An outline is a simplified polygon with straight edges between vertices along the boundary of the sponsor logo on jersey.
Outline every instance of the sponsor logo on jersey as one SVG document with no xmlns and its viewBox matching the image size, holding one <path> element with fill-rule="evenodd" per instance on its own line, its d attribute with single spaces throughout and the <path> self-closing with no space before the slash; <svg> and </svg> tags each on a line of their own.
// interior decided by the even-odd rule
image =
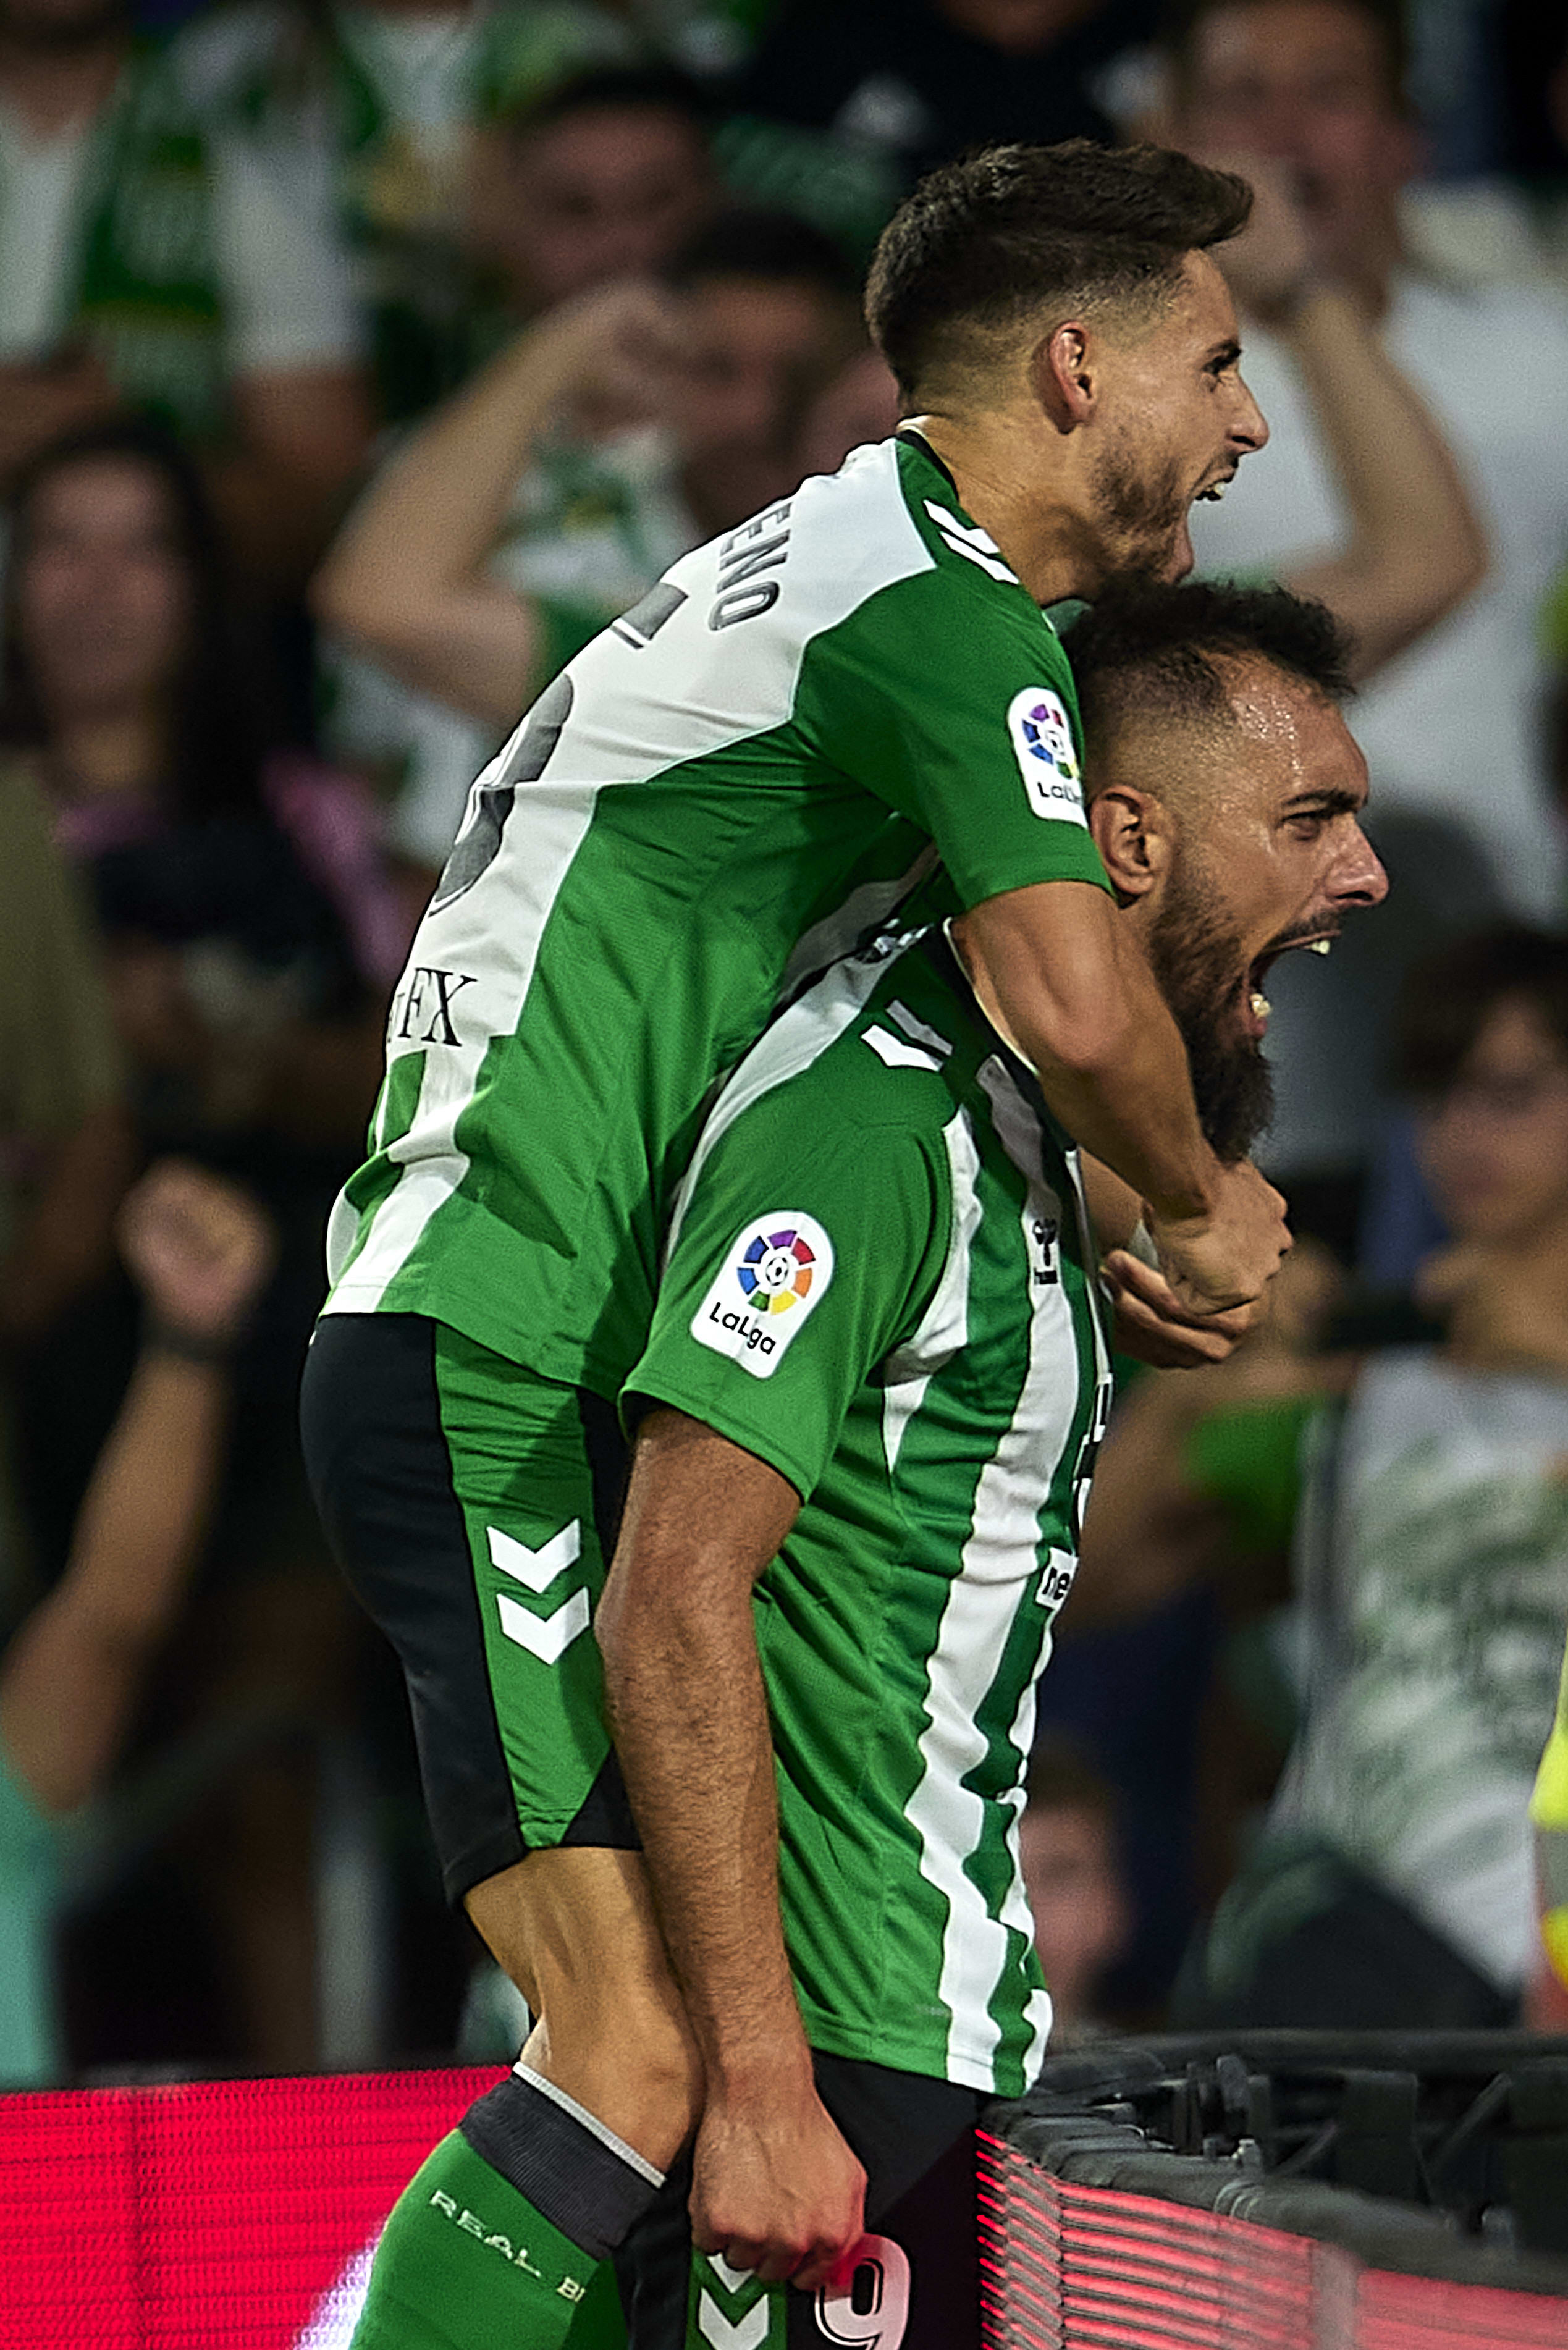
<svg viewBox="0 0 1568 2350">
<path fill-rule="evenodd" d="M 833 1244 L 820 1222 L 804 1212 L 785 1210 L 757 1218 L 742 1227 L 691 1321 L 692 1337 L 762 1378 L 772 1375 L 792 1340 L 831 1283 L 834 1263 Z"/>
<path fill-rule="evenodd" d="M 1066 709 L 1058 694 L 1049 688 L 1034 687 L 1015 693 L 1007 709 L 1007 727 L 1031 806 L 1041 816 L 1085 824 L 1081 775 Z"/>
</svg>

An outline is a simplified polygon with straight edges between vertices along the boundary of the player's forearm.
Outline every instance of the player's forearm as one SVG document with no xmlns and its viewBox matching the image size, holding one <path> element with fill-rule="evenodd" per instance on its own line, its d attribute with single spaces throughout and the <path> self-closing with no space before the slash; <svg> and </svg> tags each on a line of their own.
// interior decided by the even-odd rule
<svg viewBox="0 0 1568 2350">
<path fill-rule="evenodd" d="M 1113 901 L 1089 884 L 1059 882 L 1012 891 L 973 909 L 955 927 L 955 937 L 987 1014 L 1034 1067 L 1050 1108 L 1081 1148 L 1103 1161 L 1165 1220 L 1175 1223 L 1207 1214 L 1219 1169 L 1200 1129 L 1181 1038 L 1140 952 L 1121 935 Z"/>
<path fill-rule="evenodd" d="M 809 2061 L 785 1952 L 777 1891 L 777 1814 L 771 1733 L 752 1617 L 752 1586 L 782 1541 L 796 1504 L 781 1480 L 753 1460 L 749 1470 L 773 1485 L 759 1513 L 732 1483 L 711 1482 L 707 1467 L 745 1463 L 749 1458 L 675 1413 L 657 1413 L 637 1455 L 617 1557 L 596 1619 L 612 1728 L 669 1948 L 703 2057 L 711 2099 L 741 2100 L 784 2078 L 810 2081 Z"/>
<path fill-rule="evenodd" d="M 1353 536 L 1343 555 L 1293 576 L 1288 585 L 1326 602 L 1354 635 L 1356 675 L 1369 675 L 1479 585 L 1488 568 L 1485 539 L 1446 441 L 1424 403 L 1389 358 L 1372 322 L 1349 293 L 1327 285 L 1314 285 L 1282 329 L 1312 400 L 1350 513 Z"/>
</svg>

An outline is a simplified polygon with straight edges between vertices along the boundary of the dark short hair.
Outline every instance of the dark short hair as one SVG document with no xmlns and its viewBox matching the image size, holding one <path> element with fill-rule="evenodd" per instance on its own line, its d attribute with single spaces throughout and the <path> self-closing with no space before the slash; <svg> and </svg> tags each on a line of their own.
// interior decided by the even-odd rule
<svg viewBox="0 0 1568 2350">
<path fill-rule="evenodd" d="M 523 139 L 580 115 L 609 111 L 664 113 L 686 121 L 695 137 L 705 143 L 717 120 L 712 101 L 701 84 L 671 67 L 605 66 L 579 69 L 545 87 L 542 92 L 499 109 L 501 120 L 517 136 Z"/>
<path fill-rule="evenodd" d="M 1388 99 L 1398 111 L 1407 110 L 1407 83 L 1410 67 L 1410 40 L 1404 0 L 1333 0 L 1333 4 L 1363 19 L 1375 31 L 1381 51 Z M 1158 36 L 1158 45 L 1168 60 L 1179 88 L 1191 86 L 1198 32 L 1207 18 L 1220 8 L 1264 5 L 1266 0 L 1168 0 Z"/>
<path fill-rule="evenodd" d="M 1130 715 L 1200 725 L 1231 722 L 1231 689 L 1220 664 L 1239 659 L 1260 659 L 1300 680 L 1330 702 L 1340 703 L 1350 694 L 1349 644 L 1345 630 L 1325 606 L 1277 587 L 1250 587 L 1212 580 L 1170 585 L 1131 578 L 1116 583 L 1066 630 L 1064 639 L 1077 685 L 1091 783 L 1095 747 Z"/>
<path fill-rule="evenodd" d="M 666 282 L 678 289 L 717 277 L 745 277 L 780 283 L 803 283 L 852 303 L 857 292 L 857 276 L 841 247 L 826 232 L 784 210 L 738 206 L 725 209 L 693 232 L 678 249 L 661 273 Z"/>
<path fill-rule="evenodd" d="M 1523 998 L 1535 1009 L 1564 1054 L 1568 1055 L 1568 937 L 1510 921 L 1491 926 L 1434 951 L 1411 968 L 1402 989 L 1392 1040 L 1391 1074 L 1397 1087 L 1415 1095 L 1440 1093 L 1449 1086 L 1501 1003 Z"/>
<path fill-rule="evenodd" d="M 1076 139 L 1046 148 L 1017 144 L 988 148 L 938 169 L 919 182 L 888 224 L 873 256 L 866 294 L 867 325 L 908 400 L 936 368 L 973 360 L 997 335 L 1016 329 L 1050 303 L 1086 307 L 1159 301 L 1174 290 L 1185 255 L 1223 242 L 1242 228 L 1251 206 L 1251 192 L 1244 180 L 1151 144 L 1113 151 Z"/>
</svg>

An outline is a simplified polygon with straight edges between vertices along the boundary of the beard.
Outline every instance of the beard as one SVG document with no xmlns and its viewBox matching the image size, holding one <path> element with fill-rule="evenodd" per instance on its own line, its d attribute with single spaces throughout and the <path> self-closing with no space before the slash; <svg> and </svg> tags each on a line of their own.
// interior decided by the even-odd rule
<svg viewBox="0 0 1568 2350">
<path fill-rule="evenodd" d="M 1161 571 L 1170 559 L 1189 504 L 1174 460 L 1152 476 L 1146 462 L 1140 464 L 1130 442 L 1123 439 L 1102 455 L 1093 480 L 1093 498 L 1107 556 L 1106 585 L 1121 577 L 1146 577 L 1150 571 Z"/>
<path fill-rule="evenodd" d="M 1258 1042 L 1240 1029 L 1235 1008 L 1238 972 L 1245 966 L 1241 940 L 1220 910 L 1216 892 L 1179 857 L 1162 908 L 1150 932 L 1149 953 L 1154 974 L 1186 1047 L 1201 1129 L 1218 1159 L 1230 1165 L 1242 1159 L 1271 1120 L 1273 1104 L 1272 1073 Z"/>
</svg>

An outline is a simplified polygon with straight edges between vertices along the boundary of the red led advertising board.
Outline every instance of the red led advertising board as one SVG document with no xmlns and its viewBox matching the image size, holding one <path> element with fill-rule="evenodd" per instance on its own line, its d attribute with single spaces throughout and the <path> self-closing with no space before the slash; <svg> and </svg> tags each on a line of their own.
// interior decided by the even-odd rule
<svg viewBox="0 0 1568 2350">
<path fill-rule="evenodd" d="M 0 2231 L 0 2345 L 6 2350 L 57 2350 L 63 2343 L 121 2350 L 344 2350 L 358 2307 L 356 2283 L 379 2224 L 420 2161 L 501 2071 L 493 2069 L 273 2079 L 0 2097 L 0 2188 L 8 2221 Z"/>
</svg>

